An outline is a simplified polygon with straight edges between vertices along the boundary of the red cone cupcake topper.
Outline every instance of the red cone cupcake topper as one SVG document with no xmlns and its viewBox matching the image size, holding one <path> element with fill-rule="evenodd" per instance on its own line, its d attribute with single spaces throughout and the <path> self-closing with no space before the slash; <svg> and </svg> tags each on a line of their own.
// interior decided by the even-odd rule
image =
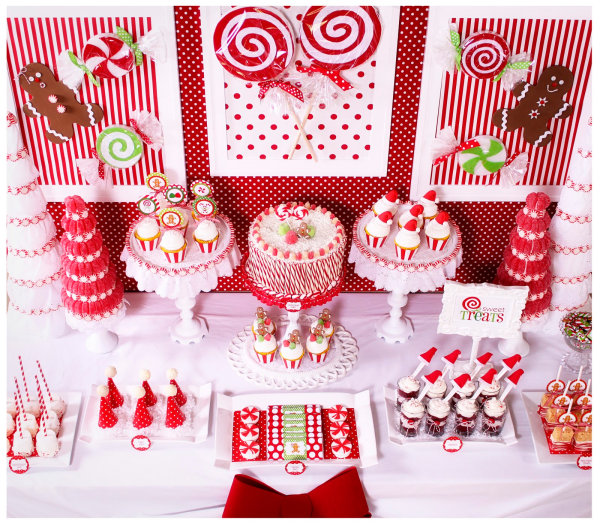
<svg viewBox="0 0 600 525">
<path fill-rule="evenodd" d="M 113 379 L 116 376 L 117 372 L 116 368 L 114 366 L 110 366 L 106 368 L 105 374 L 107 378 L 107 384 L 109 392 L 108 396 L 112 408 L 116 408 L 122 406 L 124 401 L 124 398 L 118 389 Z"/>
<path fill-rule="evenodd" d="M 165 392 L 168 397 L 167 402 L 167 409 L 165 423 L 166 427 L 171 428 L 177 428 L 181 426 L 186 419 L 175 399 L 177 392 L 175 385 L 169 385 L 165 388 Z"/>
<path fill-rule="evenodd" d="M 434 220 L 438 223 L 441 224 L 443 224 L 449 220 L 449 216 L 447 212 L 443 211 L 441 211 L 435 218 Z"/>
<path fill-rule="evenodd" d="M 452 382 L 453 387 L 449 393 L 448 393 L 444 399 L 445 401 L 449 401 L 457 391 L 463 388 L 467 382 L 471 380 L 471 376 L 465 373 L 453 379 Z"/>
<path fill-rule="evenodd" d="M 416 377 L 422 369 L 426 366 L 430 364 L 434 356 L 438 349 L 432 346 L 429 350 L 419 355 L 418 358 L 420 362 L 415 370 L 412 375 L 412 377 Z"/>
<path fill-rule="evenodd" d="M 502 360 L 503 370 L 499 373 L 498 379 L 500 379 L 507 373 L 511 370 L 520 362 L 522 358 L 520 354 L 515 354 L 509 357 Z"/>
<path fill-rule="evenodd" d="M 479 379 L 480 382 L 483 382 L 489 385 L 494 381 L 494 376 L 495 376 L 497 372 L 494 368 L 490 368 L 486 373 L 482 375 Z"/>
<path fill-rule="evenodd" d="M 430 201 L 434 203 L 438 203 L 440 201 L 439 200 L 435 191 L 431 190 L 429 191 L 423 195 L 422 199 L 426 201 Z"/>
<path fill-rule="evenodd" d="M 506 383 L 506 387 L 502 393 L 500 397 L 500 401 L 503 401 L 511 390 L 517 385 L 520 379 L 524 372 L 523 369 L 518 369 L 505 379 Z"/>
<path fill-rule="evenodd" d="M 187 398 L 176 381 L 178 373 L 177 369 L 172 368 L 167 371 L 167 379 L 169 379 L 170 384 L 175 386 L 177 390 L 177 393 L 175 397 L 177 404 L 181 406 L 185 405 L 187 401 Z"/>
<path fill-rule="evenodd" d="M 385 199 L 391 203 L 392 203 L 399 204 L 398 193 L 396 190 L 391 190 L 385 197 Z"/>
<path fill-rule="evenodd" d="M 421 204 L 417 204 L 413 206 L 412 206 L 410 210 L 410 214 L 416 218 L 417 217 L 423 213 L 424 209 L 424 208 Z"/>
<path fill-rule="evenodd" d="M 148 407 L 153 406 L 157 403 L 157 398 L 149 385 L 148 380 L 151 376 L 150 371 L 146 369 L 142 369 L 140 373 L 140 377 L 143 381 L 142 385 L 146 393 L 145 398 L 146 404 Z"/>
<path fill-rule="evenodd" d="M 393 216 L 391 212 L 387 211 L 385 211 L 377 216 L 378 219 L 387 224 L 391 224 L 392 222 Z"/>
<path fill-rule="evenodd" d="M 460 356 L 461 352 L 458 348 L 452 352 L 442 357 L 442 361 L 446 364 L 443 370 L 442 377 L 444 377 L 449 371 L 453 369 L 454 365 Z"/>
<path fill-rule="evenodd" d="M 417 398 L 420 402 L 424 398 L 427 392 L 431 387 L 438 379 L 442 377 L 442 372 L 439 370 L 435 370 L 429 374 L 422 376 L 426 384 L 423 389 Z"/>
<path fill-rule="evenodd" d="M 472 374 L 475 378 L 477 375 L 480 371 L 488 362 L 492 357 L 493 354 L 490 352 L 486 352 L 486 353 L 476 358 L 475 363 L 475 368 Z"/>
<path fill-rule="evenodd" d="M 404 226 L 404 229 L 408 231 L 419 231 L 418 224 L 417 226 L 417 221 L 413 219 L 413 220 L 408 221 Z"/>
<path fill-rule="evenodd" d="M 97 389 L 97 392 L 100 397 L 100 406 L 98 424 L 99 428 L 111 428 L 115 426 L 118 421 L 117 417 L 113 411 L 108 397 L 109 393 L 108 387 L 104 385 L 100 385 Z"/>
<path fill-rule="evenodd" d="M 142 386 L 137 386 L 133 394 L 137 401 L 136 409 L 132 423 L 135 428 L 138 429 L 146 428 L 152 424 L 153 419 L 151 415 L 148 410 L 145 400 L 146 392 Z"/>
</svg>

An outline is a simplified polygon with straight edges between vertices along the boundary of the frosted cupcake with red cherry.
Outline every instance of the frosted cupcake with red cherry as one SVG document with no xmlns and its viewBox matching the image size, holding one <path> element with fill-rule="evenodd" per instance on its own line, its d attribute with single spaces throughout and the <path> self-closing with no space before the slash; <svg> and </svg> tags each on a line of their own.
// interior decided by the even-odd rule
<svg viewBox="0 0 600 525">
<path fill-rule="evenodd" d="M 330 347 L 329 340 L 323 333 L 323 328 L 318 324 L 311 332 L 306 341 L 306 348 L 312 361 L 319 364 L 325 360 Z"/>
<path fill-rule="evenodd" d="M 276 330 L 275 323 L 268 317 L 266 313 L 262 307 L 258 307 L 256 311 L 256 316 L 251 326 L 251 330 L 256 340 L 258 334 L 259 328 L 263 328 L 267 333 L 274 335 Z"/>
<path fill-rule="evenodd" d="M 264 327 L 259 327 L 255 342 L 254 343 L 254 349 L 259 362 L 265 364 L 272 363 L 275 358 L 277 350 L 277 342 L 275 336 L 267 332 Z"/>
<path fill-rule="evenodd" d="M 402 213 L 398 219 L 398 227 L 403 228 L 405 224 L 412 220 L 416 220 L 418 228 L 422 228 L 424 220 L 423 215 L 424 207 L 420 204 L 416 204 L 409 209 Z"/>
<path fill-rule="evenodd" d="M 388 194 L 381 198 L 373 205 L 372 210 L 375 216 L 377 216 L 384 212 L 389 211 L 392 215 L 395 215 L 398 209 L 400 201 L 396 190 L 391 190 Z"/>
<path fill-rule="evenodd" d="M 335 328 L 331 320 L 331 316 L 328 309 L 324 309 L 319 316 L 320 317 L 311 324 L 311 332 L 319 325 L 322 329 L 323 334 L 328 340 L 334 335 Z"/>
<path fill-rule="evenodd" d="M 396 254 L 399 259 L 403 261 L 410 261 L 414 256 L 419 248 L 421 242 L 419 234 L 420 230 L 417 225 L 417 221 L 413 219 L 406 223 L 403 228 L 400 229 L 396 235 L 394 241 L 396 250 Z"/>
<path fill-rule="evenodd" d="M 289 334 L 288 339 L 283 339 L 282 345 L 279 352 L 284 364 L 287 369 L 298 369 L 302 361 L 305 352 L 300 340 L 300 334 L 298 330 L 294 330 Z"/>
<path fill-rule="evenodd" d="M 384 212 L 372 218 L 367 224 L 364 229 L 366 236 L 368 246 L 375 248 L 380 248 L 385 242 L 390 232 L 391 225 L 394 217 L 390 211 L 384 211 Z"/>
<path fill-rule="evenodd" d="M 449 216 L 446 212 L 442 211 L 431 221 L 426 225 L 425 230 L 428 247 L 434 251 L 442 251 L 446 245 L 450 236 Z"/>
<path fill-rule="evenodd" d="M 422 196 L 419 202 L 423 207 L 423 216 L 425 225 L 427 225 L 430 220 L 433 220 L 438 213 L 438 208 L 439 198 L 434 190 L 430 190 Z"/>
<path fill-rule="evenodd" d="M 187 244 L 184 235 L 178 230 L 172 229 L 164 232 L 160 243 L 160 247 L 169 263 L 179 263 L 184 261 Z"/>
<path fill-rule="evenodd" d="M 159 246 L 160 232 L 159 226 L 155 218 L 146 217 L 138 224 L 134 232 L 134 236 L 138 242 L 138 244 L 143 251 L 153 251 Z"/>
</svg>

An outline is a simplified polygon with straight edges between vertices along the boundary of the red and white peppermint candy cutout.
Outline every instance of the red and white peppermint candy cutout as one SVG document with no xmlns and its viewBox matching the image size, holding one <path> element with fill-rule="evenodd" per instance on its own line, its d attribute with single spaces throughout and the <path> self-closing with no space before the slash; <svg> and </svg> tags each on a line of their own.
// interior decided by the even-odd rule
<svg viewBox="0 0 600 525">
<path fill-rule="evenodd" d="M 256 441 L 259 436 L 259 429 L 258 425 L 252 424 L 246 425 L 248 424 L 242 424 L 239 431 L 240 439 L 247 442 Z"/>
<path fill-rule="evenodd" d="M 220 63 L 228 72 L 237 77 L 249 81 L 264 81 L 276 78 L 285 70 L 292 60 L 295 49 L 295 42 L 290 25 L 276 10 L 260 7 L 241 7 L 233 10 L 223 16 L 216 26 L 213 39 L 215 52 Z"/>
<path fill-rule="evenodd" d="M 343 405 L 336 405 L 328 409 L 328 416 L 331 422 L 341 422 L 345 421 L 348 415 L 348 409 Z"/>
<path fill-rule="evenodd" d="M 495 33 L 487 31 L 482 31 L 469 36 L 462 44 L 461 67 L 464 73 L 474 78 L 481 79 L 491 79 L 496 77 L 507 65 L 510 53 L 510 50 L 504 38 Z"/>
<path fill-rule="evenodd" d="M 363 63 L 372 56 L 378 45 L 382 31 L 381 24 L 376 8 L 369 6 L 340 7 L 336 6 L 310 6 L 304 15 L 300 29 L 300 43 L 306 55 L 316 64 L 328 70 L 347 70 L 355 67 Z"/>
<path fill-rule="evenodd" d="M 244 459 L 254 459 L 259 456 L 260 450 L 260 444 L 256 441 L 251 442 L 244 442 L 239 445 L 239 451 L 241 455 Z"/>
<path fill-rule="evenodd" d="M 350 454 L 352 450 L 352 443 L 347 439 L 344 438 L 340 439 L 336 439 L 332 440 L 331 447 L 333 453 L 337 458 L 342 459 L 347 458 Z"/>
<path fill-rule="evenodd" d="M 329 427 L 329 431 L 331 435 L 334 439 L 338 439 L 345 438 L 349 435 L 350 430 L 350 426 L 346 421 L 340 422 L 332 421 Z"/>
<path fill-rule="evenodd" d="M 279 219 L 284 220 L 292 216 L 292 214 L 291 207 L 287 204 L 279 204 L 275 210 L 275 213 Z"/>
<path fill-rule="evenodd" d="M 249 406 L 244 408 L 240 412 L 240 418 L 242 422 L 247 425 L 250 424 L 254 424 L 258 423 L 260 415 L 260 411 L 257 407 Z"/>
<path fill-rule="evenodd" d="M 130 47 L 122 40 L 117 35 L 109 33 L 97 35 L 88 40 L 83 49 L 82 56 L 83 60 L 94 76 L 106 79 L 114 79 L 122 77 L 133 69 L 135 65 L 135 55 Z"/>
<path fill-rule="evenodd" d="M 297 205 L 292 211 L 292 215 L 296 218 L 300 220 L 304 219 L 308 214 L 308 210 L 305 206 L 301 205 Z"/>
</svg>

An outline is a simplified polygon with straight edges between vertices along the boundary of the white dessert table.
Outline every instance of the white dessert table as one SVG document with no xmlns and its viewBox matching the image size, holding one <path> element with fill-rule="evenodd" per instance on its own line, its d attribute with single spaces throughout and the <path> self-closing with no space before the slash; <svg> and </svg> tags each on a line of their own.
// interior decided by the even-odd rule
<svg viewBox="0 0 600 525">
<path fill-rule="evenodd" d="M 441 309 L 441 294 L 415 294 L 404 312 L 413 320 L 415 333 L 406 352 L 392 352 L 373 335 L 373 323 L 387 312 L 386 293 L 356 293 L 337 296 L 328 306 L 334 318 L 351 330 L 360 347 L 357 367 L 342 380 L 323 387 L 320 391 L 339 392 L 370 390 L 379 464 L 359 471 L 371 511 L 375 517 L 517 517 L 570 518 L 591 516 L 591 471 L 582 471 L 574 465 L 538 464 L 525 408 L 517 389 L 508 394 L 518 441 L 514 446 L 490 449 L 465 443 L 461 451 L 452 455 L 434 447 L 400 447 L 388 440 L 382 387 L 415 367 L 416 355 L 434 345 L 442 351 L 456 348 L 469 349 L 472 342 L 465 336 L 436 334 L 432 328 Z M 75 443 L 72 465 L 68 470 L 33 468 L 23 476 L 7 472 L 7 511 L 9 517 L 220 517 L 235 473 L 214 466 L 214 412 L 217 396 L 213 396 L 208 440 L 200 444 L 157 442 L 146 452 L 137 452 L 125 443 Z M 130 293 L 128 314 L 117 327 L 121 345 L 109 356 L 80 352 L 85 335 L 77 333 L 36 345 L 9 332 L 7 378 L 19 373 L 17 354 L 40 359 L 52 389 L 88 392 L 91 384 L 104 380 L 103 371 L 110 364 L 117 366 L 117 385 L 135 382 L 141 367 L 152 370 L 152 386 L 166 383 L 165 369 L 177 367 L 179 385 L 213 383 L 213 391 L 232 395 L 273 392 L 248 382 L 229 366 L 225 348 L 238 331 L 252 319 L 259 302 L 248 293 L 211 293 L 210 310 L 204 314 L 211 328 L 199 354 L 169 340 L 168 328 L 177 312 L 175 305 L 152 294 Z M 562 339 L 535 333 L 527 334 L 532 353 L 521 362 L 526 372 L 518 386 L 523 390 L 542 389 L 555 373 L 563 351 Z M 303 475 L 290 476 L 281 469 L 247 467 L 244 472 L 285 493 L 307 492 L 342 470 L 339 466 L 309 467 Z M 497 340 L 483 340 L 480 350 L 496 352 Z M 319 314 L 318 306 L 307 313 Z"/>
<path fill-rule="evenodd" d="M 402 261 L 396 255 L 394 239 L 399 229 L 397 222 L 399 216 L 416 203 L 402 203 L 394 217 L 389 236 L 382 247 L 376 250 L 368 246 L 364 227 L 373 217 L 373 212 L 368 210 L 359 216 L 354 223 L 349 262 L 355 263 L 354 271 L 359 276 L 373 281 L 376 288 L 388 291 L 388 303 L 391 308 L 389 314 L 377 321 L 375 326 L 377 337 L 382 338 L 388 343 L 404 343 L 413 336 L 413 325 L 410 319 L 402 313 L 410 293 L 434 291 L 443 286 L 447 278 L 451 279 L 455 276 L 456 270 L 462 261 L 462 244 L 460 231 L 455 223 L 450 219 L 450 237 L 442 251 L 434 251 L 428 248 L 424 228 L 420 231 L 421 244 L 411 261 Z"/>
<path fill-rule="evenodd" d="M 179 263 L 169 263 L 160 248 L 150 251 L 142 251 L 133 234 L 139 220 L 129 230 L 121 258 L 126 264 L 126 274 L 136 280 L 140 291 L 154 292 L 160 297 L 172 299 L 179 310 L 180 320 L 169 329 L 172 339 L 176 342 L 184 344 L 199 343 L 208 332 L 207 324 L 203 318 L 195 316 L 193 310 L 200 292 L 209 292 L 218 286 L 218 277 L 230 276 L 242 257 L 236 242 L 233 226 L 225 215 L 216 215 L 215 221 L 219 234 L 218 245 L 213 253 L 202 253 L 193 238 L 193 222 L 187 227 L 186 238 L 187 246 L 184 260 Z"/>
</svg>

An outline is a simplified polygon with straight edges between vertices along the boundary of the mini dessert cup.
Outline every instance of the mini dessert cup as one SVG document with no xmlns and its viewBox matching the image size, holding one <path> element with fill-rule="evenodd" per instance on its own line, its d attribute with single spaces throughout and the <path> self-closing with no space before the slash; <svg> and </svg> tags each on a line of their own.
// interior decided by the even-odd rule
<svg viewBox="0 0 600 525">
<path fill-rule="evenodd" d="M 199 222 L 193 234 L 193 238 L 198 245 L 201 253 L 211 253 L 216 250 L 219 237 L 218 229 L 215 222 L 208 219 L 206 219 Z"/>
<path fill-rule="evenodd" d="M 496 398 L 499 393 L 501 388 L 499 382 L 494 379 L 491 384 L 490 384 L 482 389 L 477 399 L 477 400 L 483 409 L 485 402 L 489 399 Z"/>
<path fill-rule="evenodd" d="M 425 432 L 430 435 L 435 436 L 440 436 L 444 434 L 446 427 L 447 419 L 450 412 L 450 403 L 439 397 L 437 397 L 430 400 L 427 406 L 427 411 L 425 423 Z"/>
<path fill-rule="evenodd" d="M 426 401 L 428 402 L 433 399 L 439 398 L 443 398 L 447 390 L 447 386 L 445 380 L 439 377 L 435 382 L 427 391 L 426 396 Z"/>
<path fill-rule="evenodd" d="M 421 387 L 420 381 L 415 378 L 411 376 L 406 376 L 399 379 L 397 383 L 396 399 L 398 408 L 400 408 L 403 402 L 409 399 L 413 399 L 417 397 Z"/>
<path fill-rule="evenodd" d="M 400 424 L 399 429 L 400 433 L 407 437 L 415 437 L 418 435 L 420 423 L 424 415 L 425 411 L 424 405 L 418 399 L 408 399 L 402 403 L 400 413 Z"/>
<path fill-rule="evenodd" d="M 501 401 L 498 398 L 494 397 L 486 400 L 483 405 L 482 428 L 482 432 L 487 435 L 494 436 L 498 436 L 502 431 L 505 422 L 507 406 L 505 402 Z"/>
<path fill-rule="evenodd" d="M 448 241 L 449 236 L 442 238 L 437 238 L 426 236 L 428 248 L 434 251 L 442 251 L 445 247 Z"/>
<path fill-rule="evenodd" d="M 400 246 L 395 243 L 396 255 L 400 260 L 406 261 L 410 261 L 414 256 L 418 250 L 420 245 L 412 247 L 406 247 Z"/>
<path fill-rule="evenodd" d="M 574 451 L 582 453 L 592 450 L 592 426 L 586 426 L 586 427 L 575 430 L 573 438 L 573 447 Z"/>
<path fill-rule="evenodd" d="M 456 425 L 455 430 L 459 436 L 468 437 L 475 432 L 477 415 L 479 408 L 478 403 L 474 400 L 465 398 L 458 401 L 455 406 L 456 417 L 455 421 Z"/>
<path fill-rule="evenodd" d="M 457 390 L 451 399 L 451 403 L 455 406 L 458 401 L 469 398 L 474 394 L 476 389 L 475 385 L 473 381 L 467 381 L 462 389 Z"/>
<path fill-rule="evenodd" d="M 160 231 L 154 236 L 150 238 L 144 238 L 140 237 L 137 231 L 135 231 L 134 236 L 137 241 L 139 246 L 142 251 L 147 252 L 155 250 L 159 246 L 160 238 Z"/>
</svg>

